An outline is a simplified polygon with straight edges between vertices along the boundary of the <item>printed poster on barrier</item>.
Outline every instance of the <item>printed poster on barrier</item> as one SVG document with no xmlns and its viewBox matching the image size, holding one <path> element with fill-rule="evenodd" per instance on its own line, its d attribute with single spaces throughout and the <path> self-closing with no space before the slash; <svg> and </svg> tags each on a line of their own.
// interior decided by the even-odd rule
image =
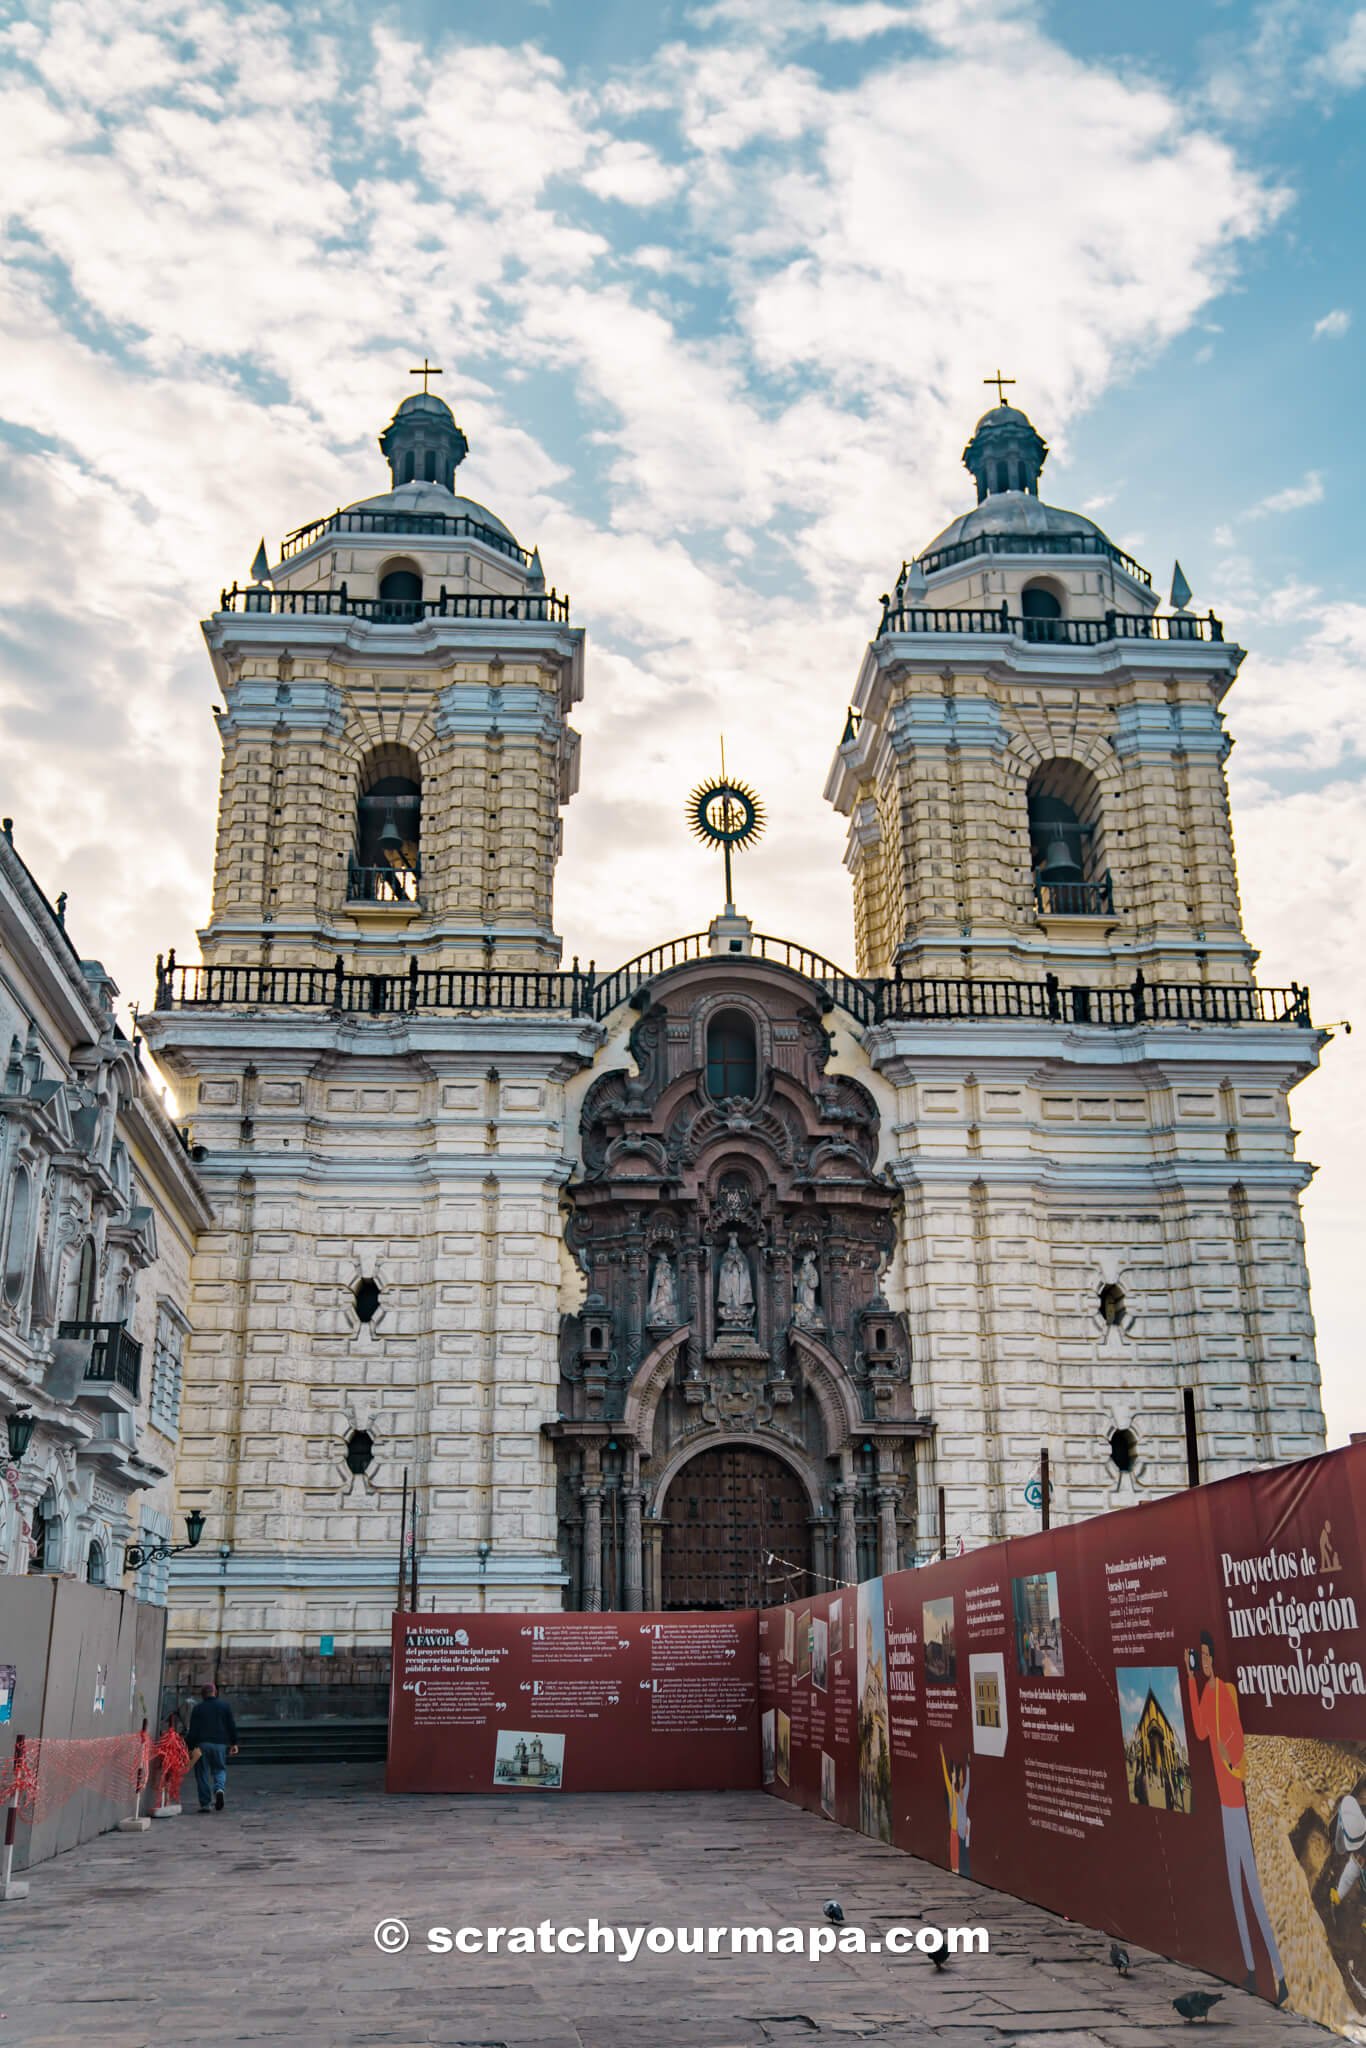
<svg viewBox="0 0 1366 2048">
<path fill-rule="evenodd" d="M 0 1664 L 0 1725 L 9 1722 L 12 1718 L 14 1700 L 17 1682 L 17 1668 L 11 1664 Z"/>
</svg>

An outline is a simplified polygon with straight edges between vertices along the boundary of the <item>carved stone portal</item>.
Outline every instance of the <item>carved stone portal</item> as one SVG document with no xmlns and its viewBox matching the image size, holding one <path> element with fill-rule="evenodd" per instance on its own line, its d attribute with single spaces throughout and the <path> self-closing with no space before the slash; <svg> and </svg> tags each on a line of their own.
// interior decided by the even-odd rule
<svg viewBox="0 0 1366 2048">
<path fill-rule="evenodd" d="M 788 970 L 751 958 L 716 958 L 680 967 L 652 984 L 629 1039 L 638 1074 L 612 1067 L 591 1084 L 580 1119 L 581 1169 L 568 1187 L 568 1243 L 589 1279 L 588 1305 L 563 1323 L 557 1450 L 562 1548 L 575 1606 L 640 1607 L 688 1597 L 689 1605 L 736 1606 L 741 1585 L 773 1599 L 799 1597 L 835 1580 L 894 1569 L 914 1554 L 914 1445 L 931 1427 L 914 1409 L 909 1338 L 879 1289 L 896 1241 L 896 1190 L 878 1173 L 879 1118 L 874 1094 L 848 1073 L 832 1074 L 820 992 Z M 766 1528 L 778 1517 L 785 1534 L 782 1566 L 766 1567 Z"/>
</svg>

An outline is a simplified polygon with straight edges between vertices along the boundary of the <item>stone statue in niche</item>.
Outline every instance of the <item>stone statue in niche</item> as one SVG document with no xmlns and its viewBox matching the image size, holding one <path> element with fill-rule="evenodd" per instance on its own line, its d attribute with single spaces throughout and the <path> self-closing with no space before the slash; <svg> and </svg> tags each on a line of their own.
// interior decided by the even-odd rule
<svg viewBox="0 0 1366 2048">
<path fill-rule="evenodd" d="M 653 1329 L 677 1327 L 680 1319 L 676 1281 L 672 1265 L 667 1256 L 661 1253 L 657 1256 L 654 1267 L 646 1317 L 647 1326 Z"/>
<path fill-rule="evenodd" d="M 734 1329 L 751 1328 L 754 1322 L 755 1308 L 753 1289 L 748 1259 L 740 1247 L 735 1233 L 731 1232 L 719 1268 L 718 1299 L 719 1319 L 723 1326 Z"/>
<path fill-rule="evenodd" d="M 812 1328 L 820 1325 L 821 1319 L 818 1305 L 819 1273 L 814 1253 L 807 1251 L 802 1256 L 794 1282 L 794 1322 L 803 1327 Z"/>
</svg>

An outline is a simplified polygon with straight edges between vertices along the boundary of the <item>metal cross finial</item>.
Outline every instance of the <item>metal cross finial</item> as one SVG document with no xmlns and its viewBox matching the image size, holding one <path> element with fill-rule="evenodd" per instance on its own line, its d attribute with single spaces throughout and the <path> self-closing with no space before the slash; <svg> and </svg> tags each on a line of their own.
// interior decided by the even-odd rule
<svg viewBox="0 0 1366 2048">
<path fill-rule="evenodd" d="M 1008 384 L 1014 386 L 1017 380 L 1010 378 L 1004 378 L 998 369 L 996 373 L 983 379 L 984 384 L 995 384 L 998 390 L 998 403 L 1005 405 L 1004 392 L 1004 386 Z"/>
<path fill-rule="evenodd" d="M 421 375 L 423 379 L 424 396 L 428 393 L 428 380 L 431 375 L 439 375 L 444 374 L 444 370 L 435 366 L 431 366 L 425 354 L 423 366 L 410 369 L 409 375 Z"/>
</svg>

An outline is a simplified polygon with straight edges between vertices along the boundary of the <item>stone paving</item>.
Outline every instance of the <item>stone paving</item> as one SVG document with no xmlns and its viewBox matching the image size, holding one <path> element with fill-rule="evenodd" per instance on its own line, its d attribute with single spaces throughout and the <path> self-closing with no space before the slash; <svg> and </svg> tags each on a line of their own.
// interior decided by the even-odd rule
<svg viewBox="0 0 1366 2048">
<path fill-rule="evenodd" d="M 304 1775 L 267 1767 L 234 1771 L 224 1814 L 186 1813 L 139 1836 L 110 1835 L 33 1870 L 29 1899 L 0 1906 L 0 2040 L 30 2048 L 157 2048 L 271 2043 L 316 2048 L 791 2048 L 870 2041 L 878 2048 L 1137 2048 L 1202 2047 L 1170 2006 L 1177 1992 L 1199 1987 L 1224 1993 L 1207 2024 L 1211 2040 L 1255 2048 L 1333 2041 L 1325 2031 L 1176 1965 L 1133 1951 L 1133 1977 L 1121 1981 L 1107 1965 L 1108 1939 L 756 1794 L 385 1797 L 378 1766 L 342 1765 Z M 426 1950 L 429 1925 L 607 1924 L 816 1926 L 829 1896 L 869 1932 L 917 1920 L 987 1928 L 991 1954 L 955 1959 L 940 1976 L 923 1956 L 760 1957 L 641 1955 L 628 1966 L 609 1956 L 460 1957 Z M 379 1953 L 372 1932 L 383 1916 L 403 1916 L 414 1932 L 404 1954 Z"/>
</svg>

